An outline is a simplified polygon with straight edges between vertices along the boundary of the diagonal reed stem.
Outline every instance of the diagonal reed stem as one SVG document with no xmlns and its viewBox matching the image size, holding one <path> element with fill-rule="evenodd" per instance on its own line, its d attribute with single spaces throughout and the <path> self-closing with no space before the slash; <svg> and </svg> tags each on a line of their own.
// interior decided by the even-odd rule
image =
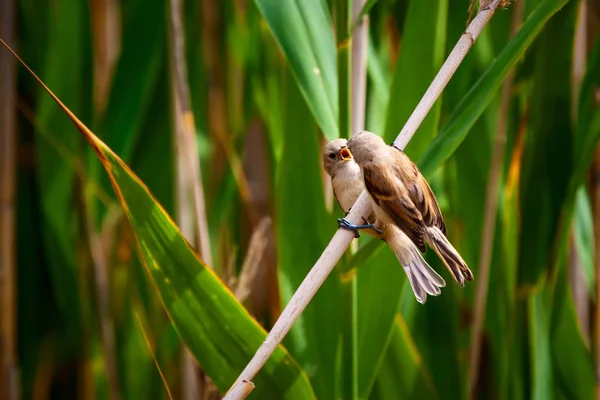
<svg viewBox="0 0 600 400">
<path fill-rule="evenodd" d="M 249 387 L 251 381 L 265 364 L 269 357 L 281 342 L 290 329 L 337 263 L 353 239 L 353 234 L 345 230 L 338 230 L 320 257 L 298 289 L 294 294 L 262 344 L 252 359 L 234 383 L 223 399 L 228 400 L 244 399 L 251 391 Z M 402 149 L 406 146 L 445 87 L 486 25 L 490 20 L 502 1 L 496 0 L 488 3 L 480 10 L 464 32 L 402 130 L 394 144 Z M 352 208 L 347 218 L 351 223 L 359 223 L 369 208 L 368 195 L 364 190 Z"/>
</svg>

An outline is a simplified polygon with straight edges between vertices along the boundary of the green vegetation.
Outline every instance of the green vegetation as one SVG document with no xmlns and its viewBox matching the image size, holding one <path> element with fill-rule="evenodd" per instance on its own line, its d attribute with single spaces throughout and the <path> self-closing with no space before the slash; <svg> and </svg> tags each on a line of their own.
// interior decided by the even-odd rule
<svg viewBox="0 0 600 400">
<path fill-rule="evenodd" d="M 2 237 L 0 252 L 15 252 L 15 264 L 0 264 L 0 274 L 14 267 L 15 282 L 0 279 L 0 293 L 16 292 L 16 313 L 1 316 L 0 356 L 15 353 L 15 363 L 0 357 L 0 398 L 6 372 L 17 366 L 21 398 L 169 398 L 191 398 L 182 348 L 186 345 L 202 370 L 195 380 L 204 399 L 227 390 L 247 364 L 284 307 L 331 239 L 341 213 L 324 182 L 320 152 L 326 140 L 351 134 L 352 102 L 352 45 L 347 35 L 356 28 L 350 0 L 220 0 L 182 1 L 182 23 L 189 103 L 195 124 L 190 122 L 186 97 L 176 86 L 179 65 L 172 57 L 178 35 L 170 20 L 174 1 L 5 0 L 15 6 L 15 50 L 83 124 L 80 131 L 26 70 L 19 66 L 15 100 L 0 106 L 16 112 L 16 128 L 0 133 L 15 140 L 16 159 L 9 168 L 16 178 L 14 201 L 1 204 L 4 209 L 15 207 L 14 248 Z M 506 399 L 593 398 L 596 384 L 593 351 L 596 347 L 591 309 L 596 299 L 595 249 L 600 228 L 598 180 L 589 172 L 600 167 L 595 151 L 600 135 L 600 37 L 597 32 L 600 8 L 588 0 L 584 13 L 576 0 L 521 0 L 497 11 L 407 147 L 438 197 L 451 239 L 476 276 L 474 282 L 460 288 L 430 249 L 425 258 L 448 282 L 441 295 L 418 305 L 394 255 L 382 242 L 362 236 L 357 251 L 349 250 L 254 381 L 253 399 L 410 399 L 499 398 Z M 368 0 L 364 10 L 369 19 L 365 127 L 393 142 L 463 31 L 469 15 L 467 0 Z M 199 241 L 194 203 L 194 168 L 184 154 L 199 158 L 204 196 L 211 254 L 195 255 Z M 484 309 L 477 311 L 482 252 L 490 250 L 489 284 L 483 286 Z M 485 219 L 490 171 L 497 171 L 497 208 Z M 472 369 L 473 326 L 478 317 L 482 323 L 481 340 Z M 493 222 L 491 243 L 484 244 L 484 226 Z M 0 65 L 16 61 L 0 46 Z M 16 342 L 7 340 L 5 327 L 14 324 Z M 191 128 L 198 144 L 181 133 Z"/>
</svg>

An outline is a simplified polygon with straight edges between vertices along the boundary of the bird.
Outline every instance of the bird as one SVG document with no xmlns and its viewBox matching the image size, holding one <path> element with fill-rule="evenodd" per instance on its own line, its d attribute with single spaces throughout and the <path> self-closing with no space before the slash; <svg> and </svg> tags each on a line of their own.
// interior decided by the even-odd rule
<svg viewBox="0 0 600 400">
<path fill-rule="evenodd" d="M 415 245 L 402 231 L 392 223 L 384 224 L 377 220 L 372 208 L 365 219 L 365 225 L 361 225 L 369 235 L 380 239 L 388 244 L 404 269 L 416 299 L 420 303 L 424 304 L 428 295 L 437 296 L 441 293 L 441 288 L 446 284 L 443 278 L 432 269 L 425 260 Z M 362 182 L 360 168 L 353 158 L 345 139 L 335 139 L 326 144 L 323 149 L 322 156 L 324 168 L 330 177 L 335 198 L 339 206 L 347 215 L 356 200 L 365 188 Z M 345 219 L 339 219 L 339 223 L 344 224 Z"/>
<path fill-rule="evenodd" d="M 452 245 L 446 236 L 447 229 L 436 198 L 428 183 L 412 160 L 400 149 L 392 145 L 388 145 L 380 136 L 368 131 L 362 131 L 353 135 L 347 142 L 347 147 L 355 162 L 359 167 L 364 186 L 372 200 L 375 219 L 385 224 L 393 224 L 402 230 L 421 252 L 426 252 L 425 243 L 436 252 L 461 288 L 466 282 L 474 279 L 473 274 L 459 253 Z M 346 220 L 339 225 L 347 229 L 355 228 Z"/>
</svg>

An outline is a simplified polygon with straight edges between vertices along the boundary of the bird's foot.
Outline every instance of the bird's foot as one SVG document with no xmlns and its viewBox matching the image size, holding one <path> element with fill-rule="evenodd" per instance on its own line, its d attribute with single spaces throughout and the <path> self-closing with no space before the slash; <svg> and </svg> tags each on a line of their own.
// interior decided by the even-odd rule
<svg viewBox="0 0 600 400">
<path fill-rule="evenodd" d="M 358 231 L 361 229 L 373 229 L 378 232 L 381 231 L 376 228 L 375 228 L 373 224 L 369 224 L 357 225 L 353 224 L 346 219 L 344 218 L 340 218 L 336 221 L 338 221 L 338 228 L 340 228 L 353 231 L 355 235 L 356 239 L 357 238 L 361 237 Z"/>
</svg>

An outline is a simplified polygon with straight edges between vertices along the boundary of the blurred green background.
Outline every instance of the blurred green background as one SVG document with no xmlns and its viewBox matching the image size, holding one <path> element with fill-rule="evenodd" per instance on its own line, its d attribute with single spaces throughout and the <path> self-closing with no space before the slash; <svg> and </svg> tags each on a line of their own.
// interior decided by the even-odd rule
<svg viewBox="0 0 600 400">
<path fill-rule="evenodd" d="M 86 141 L 55 103 L 3 47 L 0 54 L 0 398 L 219 399 L 241 372 L 335 231 L 340 212 L 321 166 L 320 151 L 326 141 L 365 128 L 393 141 L 464 30 L 469 18 L 469 0 L 90 0 L 3 0 L 0 4 L 0 34 L 59 97 L 106 145 Z M 381 242 L 361 237 L 357 249 L 349 250 L 255 381 L 255 399 L 397 399 L 401 398 L 588 399 L 596 396 L 596 355 L 600 350 L 600 315 L 595 304 L 600 288 L 594 269 L 600 268 L 600 85 L 600 4 L 593 0 L 519 0 L 497 11 L 406 149 L 433 186 L 448 226 L 448 236 L 474 272 L 475 281 L 460 289 L 431 250 L 425 256 L 449 283 L 440 296 L 418 305 L 393 254 Z M 201 262 L 182 237 L 200 252 Z"/>
</svg>

